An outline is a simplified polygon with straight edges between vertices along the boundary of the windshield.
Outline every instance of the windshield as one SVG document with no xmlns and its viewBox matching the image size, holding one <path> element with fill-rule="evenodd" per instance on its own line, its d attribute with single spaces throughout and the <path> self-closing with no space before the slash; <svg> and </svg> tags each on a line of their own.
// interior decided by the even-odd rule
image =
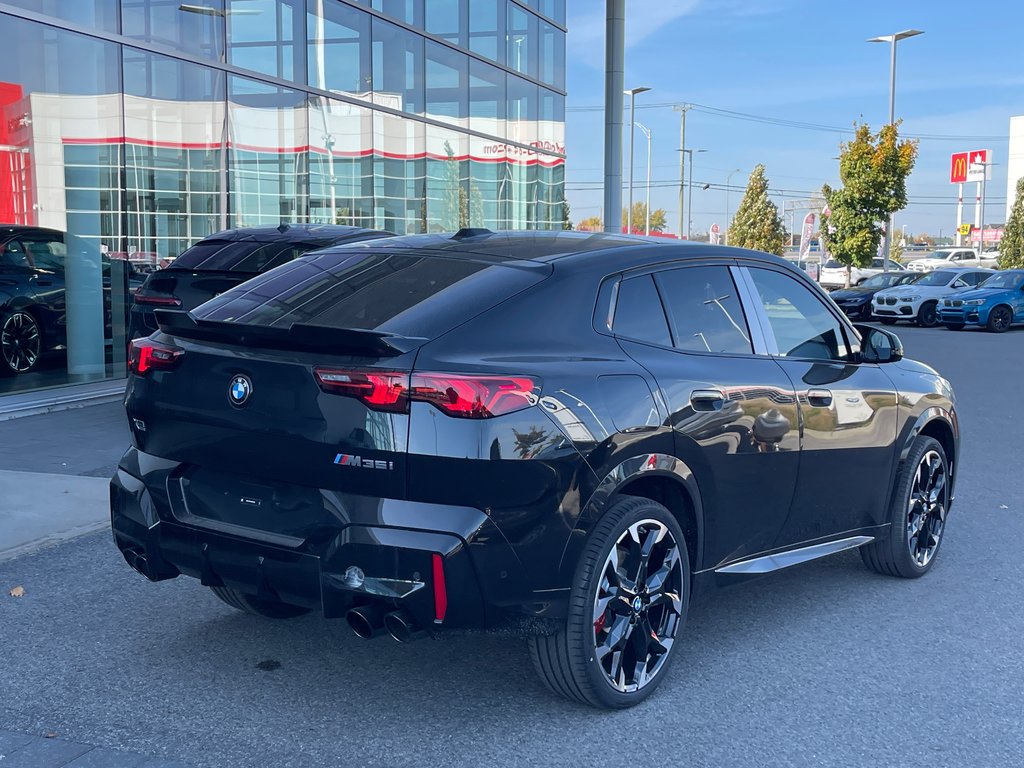
<svg viewBox="0 0 1024 768">
<path fill-rule="evenodd" d="M 883 288 L 898 284 L 902 282 L 902 274 L 880 274 L 869 278 L 861 283 L 861 286 L 867 288 Z"/>
<path fill-rule="evenodd" d="M 977 287 L 981 288 L 1017 289 L 1024 285 L 1024 273 L 1001 273 L 990 277 Z"/>
<path fill-rule="evenodd" d="M 825 269 L 839 269 L 844 268 L 842 264 L 837 261 L 833 259 L 829 259 L 824 266 Z"/>
<path fill-rule="evenodd" d="M 948 260 L 949 256 L 951 255 L 951 251 L 936 251 L 926 255 L 921 258 L 926 259 L 935 259 Z"/>
<path fill-rule="evenodd" d="M 925 274 L 915 282 L 915 285 L 924 286 L 944 286 L 948 284 L 953 280 L 957 273 L 951 271 L 939 270 Z"/>
</svg>

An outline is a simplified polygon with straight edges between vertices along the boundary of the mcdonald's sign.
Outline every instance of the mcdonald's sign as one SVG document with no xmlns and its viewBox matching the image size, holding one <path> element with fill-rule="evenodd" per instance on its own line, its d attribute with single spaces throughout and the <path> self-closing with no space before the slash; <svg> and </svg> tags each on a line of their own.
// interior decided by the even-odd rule
<svg viewBox="0 0 1024 768">
<path fill-rule="evenodd" d="M 969 152 L 960 152 L 951 154 L 950 179 L 950 184 L 959 184 L 967 181 Z"/>
</svg>

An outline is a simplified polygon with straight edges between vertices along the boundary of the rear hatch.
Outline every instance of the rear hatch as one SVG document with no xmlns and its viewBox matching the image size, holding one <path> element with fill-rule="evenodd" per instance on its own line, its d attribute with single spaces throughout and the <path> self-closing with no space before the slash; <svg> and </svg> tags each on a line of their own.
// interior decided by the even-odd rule
<svg viewBox="0 0 1024 768">
<path fill-rule="evenodd" d="M 126 406 L 137 446 L 144 452 L 182 463 L 197 503 L 223 492 L 241 498 L 288 498 L 306 488 L 327 488 L 376 497 L 405 498 L 408 408 L 396 394 L 407 383 L 420 346 L 546 278 L 551 267 L 540 263 L 357 248 L 315 254 L 279 267 L 213 299 L 191 313 L 157 310 L 162 334 L 135 342 Z M 265 491 L 246 493 L 246 483 L 265 487 Z M 155 345 L 147 354 L 140 351 L 145 345 Z M 140 372 L 140 356 L 147 361 Z"/>
</svg>

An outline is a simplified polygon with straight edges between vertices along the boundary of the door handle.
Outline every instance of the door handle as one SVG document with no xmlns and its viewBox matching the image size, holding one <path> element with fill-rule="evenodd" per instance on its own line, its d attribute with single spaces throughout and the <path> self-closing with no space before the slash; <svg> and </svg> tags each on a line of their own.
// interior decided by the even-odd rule
<svg viewBox="0 0 1024 768">
<path fill-rule="evenodd" d="M 725 396 L 721 391 L 715 390 L 695 390 L 691 393 L 690 400 L 691 405 L 695 411 L 704 411 L 704 412 L 721 410 L 726 400 Z"/>
<path fill-rule="evenodd" d="M 828 389 L 810 389 L 807 393 L 807 398 L 810 405 L 816 407 L 830 407 L 833 399 L 832 394 Z"/>
</svg>

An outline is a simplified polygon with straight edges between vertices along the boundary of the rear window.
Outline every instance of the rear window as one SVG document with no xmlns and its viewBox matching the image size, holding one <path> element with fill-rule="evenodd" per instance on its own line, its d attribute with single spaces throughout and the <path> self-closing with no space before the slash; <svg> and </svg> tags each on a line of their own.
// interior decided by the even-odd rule
<svg viewBox="0 0 1024 768">
<path fill-rule="evenodd" d="M 549 274 L 550 266 L 539 264 L 497 265 L 492 263 L 432 256 L 360 251 L 324 253 L 293 261 L 230 290 L 200 306 L 192 314 L 198 319 L 229 323 L 286 328 L 298 323 L 345 329 L 369 330 L 415 337 L 433 338 L 538 282 Z"/>
<path fill-rule="evenodd" d="M 309 251 L 327 245 L 323 243 L 302 243 L 275 241 L 271 242 L 249 240 L 239 241 L 217 240 L 205 240 L 188 249 L 175 259 L 172 265 L 174 269 L 197 271 L 220 271 L 254 273 L 264 272 L 291 261 Z"/>
</svg>

